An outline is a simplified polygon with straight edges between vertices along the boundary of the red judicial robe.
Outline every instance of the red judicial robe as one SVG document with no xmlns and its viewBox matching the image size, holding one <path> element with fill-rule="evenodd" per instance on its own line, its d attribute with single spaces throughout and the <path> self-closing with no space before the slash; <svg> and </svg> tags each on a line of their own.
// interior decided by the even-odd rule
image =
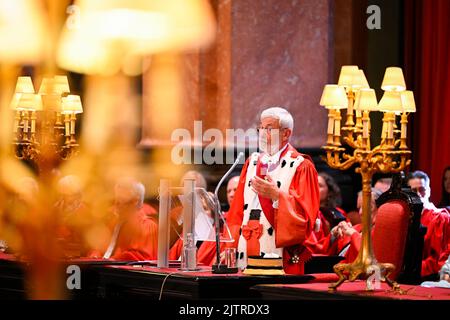
<svg viewBox="0 0 450 320">
<path fill-rule="evenodd" d="M 428 228 L 424 240 L 424 244 L 421 275 L 426 276 L 439 272 L 446 260 L 450 251 L 450 213 L 444 209 L 429 208 L 422 210 L 421 224 Z M 343 249 L 342 245 L 346 243 L 350 243 L 350 247 L 345 255 L 346 259 L 341 263 L 350 263 L 355 260 L 359 252 L 361 244 L 361 236 L 362 224 L 353 227 L 359 232 L 354 233 L 351 237 L 343 237 L 330 246 L 330 236 L 327 237 L 322 246 L 323 253 L 333 255 Z"/>
<path fill-rule="evenodd" d="M 111 259 L 116 260 L 129 260 L 133 261 L 144 260 L 157 260 L 157 244 L 158 226 L 156 222 L 148 216 L 148 207 L 143 207 L 130 217 L 127 221 L 123 223 L 120 229 Z M 90 257 L 101 258 L 108 248 L 103 248 L 102 250 L 98 250 L 90 254 Z M 118 217 L 115 217 L 110 225 L 111 235 L 118 221 Z"/>
<path fill-rule="evenodd" d="M 61 247 L 61 252 L 64 258 L 72 258 L 85 256 L 88 252 L 88 247 L 84 240 L 84 234 L 91 220 L 89 209 L 83 202 L 78 208 L 68 213 L 64 212 L 62 208 L 60 214 L 62 218 L 56 230 L 58 242 Z"/>
<path fill-rule="evenodd" d="M 438 209 L 434 207 L 423 209 L 421 219 L 421 224 L 428 228 L 425 235 L 421 275 L 425 276 L 437 273 L 439 272 L 445 262 L 444 257 L 446 256 L 450 246 L 450 213 L 445 209 Z"/>
<path fill-rule="evenodd" d="M 279 198 L 278 209 L 273 208 L 273 204 L 270 199 L 259 197 L 262 210 L 275 231 L 275 246 L 278 248 L 283 248 L 283 263 L 285 272 L 291 274 L 304 274 L 304 262 L 311 256 L 311 252 L 304 246 L 304 242 L 310 235 L 313 230 L 319 207 L 319 191 L 317 173 L 313 163 L 309 156 L 303 155 L 299 153 L 289 144 L 286 149 L 280 154 L 280 160 L 285 158 L 287 152 L 291 152 L 291 159 L 303 156 L 304 160 L 298 165 L 292 179 L 287 193 L 281 192 Z M 227 221 L 235 243 L 227 246 L 238 247 L 244 214 L 244 190 L 251 187 L 246 184 L 247 172 L 249 165 L 249 159 L 247 159 L 241 173 L 239 182 L 234 199 L 227 217 Z M 259 159 L 256 171 L 260 165 Z"/>
<path fill-rule="evenodd" d="M 212 266 L 216 259 L 216 241 L 203 241 L 197 251 L 197 263 L 202 264 L 208 266 Z M 177 260 L 180 258 L 183 247 L 183 239 L 179 238 L 171 248 L 169 251 L 169 260 Z M 220 252 L 224 250 L 225 246 L 221 245 Z M 223 213 L 223 214 L 225 220 L 228 212 Z"/>
</svg>

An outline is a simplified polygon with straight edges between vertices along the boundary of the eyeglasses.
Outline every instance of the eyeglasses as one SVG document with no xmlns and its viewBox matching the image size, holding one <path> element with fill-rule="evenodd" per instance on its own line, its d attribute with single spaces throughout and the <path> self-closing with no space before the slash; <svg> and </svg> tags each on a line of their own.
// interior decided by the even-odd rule
<svg viewBox="0 0 450 320">
<path fill-rule="evenodd" d="M 276 131 L 277 130 L 284 130 L 288 128 L 274 128 L 268 127 L 266 128 L 258 126 L 256 129 L 256 130 L 258 134 L 262 132 L 264 132 L 270 134 L 271 134 L 272 130 Z"/>
<path fill-rule="evenodd" d="M 426 192 L 426 188 L 424 187 L 419 187 L 415 188 L 411 188 L 412 191 L 419 194 L 424 194 Z"/>
</svg>

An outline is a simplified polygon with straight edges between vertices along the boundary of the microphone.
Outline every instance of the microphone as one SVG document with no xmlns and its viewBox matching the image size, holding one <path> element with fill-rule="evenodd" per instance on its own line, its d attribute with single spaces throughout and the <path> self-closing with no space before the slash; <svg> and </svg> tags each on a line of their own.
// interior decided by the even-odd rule
<svg viewBox="0 0 450 320">
<path fill-rule="evenodd" d="M 237 273 L 239 268 L 229 268 L 226 264 L 221 265 L 220 252 L 220 232 L 219 211 L 221 214 L 221 207 L 220 202 L 218 196 L 218 192 L 225 179 L 230 175 L 233 170 L 244 156 L 244 152 L 240 152 L 237 157 L 235 161 L 228 171 L 224 175 L 219 182 L 215 190 L 214 197 L 215 203 L 214 218 L 215 222 L 216 240 L 216 263 L 212 267 L 212 273 L 218 274 L 231 273 Z"/>
</svg>

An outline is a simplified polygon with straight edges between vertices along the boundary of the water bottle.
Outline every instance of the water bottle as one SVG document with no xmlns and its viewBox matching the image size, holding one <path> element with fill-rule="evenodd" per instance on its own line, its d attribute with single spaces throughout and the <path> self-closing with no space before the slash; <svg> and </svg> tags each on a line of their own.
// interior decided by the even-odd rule
<svg viewBox="0 0 450 320">
<path fill-rule="evenodd" d="M 196 259 L 197 249 L 195 245 L 194 238 L 192 233 L 187 233 L 186 237 L 186 241 L 183 245 L 183 249 L 181 259 L 181 270 L 196 270 L 197 268 L 197 263 Z"/>
</svg>

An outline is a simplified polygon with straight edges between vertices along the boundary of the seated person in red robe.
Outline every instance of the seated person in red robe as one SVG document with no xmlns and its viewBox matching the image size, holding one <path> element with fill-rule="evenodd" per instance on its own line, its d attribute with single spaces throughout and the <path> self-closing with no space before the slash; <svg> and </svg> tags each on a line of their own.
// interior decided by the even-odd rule
<svg viewBox="0 0 450 320">
<path fill-rule="evenodd" d="M 329 255 L 338 255 L 346 257 L 341 263 L 350 263 L 357 257 L 360 247 L 362 227 L 362 224 L 358 224 L 354 226 L 349 222 L 344 221 L 331 230 L 330 234 L 323 243 L 323 252 Z M 372 223 L 375 224 L 377 211 L 376 201 L 382 193 L 381 191 L 375 188 L 372 188 L 371 201 Z M 357 203 L 357 207 L 361 216 L 362 214 L 362 193 L 361 190 L 358 194 Z"/>
<path fill-rule="evenodd" d="M 331 229 L 338 225 L 342 221 L 346 221 L 346 215 L 344 210 L 338 207 L 342 201 L 341 196 L 340 188 L 331 176 L 325 173 L 321 172 L 318 175 L 318 179 L 320 199 L 320 209 L 316 221 L 314 230 L 306 243 L 308 248 L 313 252 L 311 253 L 319 254 L 324 253 L 322 249 L 324 240 L 329 234 Z"/>
<path fill-rule="evenodd" d="M 216 253 L 216 241 L 204 241 L 200 247 L 197 254 L 199 263 L 200 262 L 205 265 L 212 266 L 216 261 L 217 256 Z M 227 202 L 230 208 L 233 201 L 234 197 L 239 181 L 239 176 L 234 176 L 228 181 L 227 186 Z M 223 229 L 224 226 L 221 225 L 221 232 L 224 237 L 228 236 L 226 229 Z M 225 247 L 222 242 L 220 245 L 220 252 L 224 251 Z M 225 221 L 227 216 L 228 212 L 224 212 L 223 214 Z"/>
<path fill-rule="evenodd" d="M 424 246 L 422 262 L 422 269 L 421 274 L 423 277 L 438 273 L 442 266 L 442 263 L 440 257 L 448 249 L 450 238 L 449 229 L 450 213 L 445 209 L 437 209 L 429 199 L 431 193 L 430 180 L 427 174 L 421 171 L 414 171 L 408 178 L 408 184 L 414 192 L 416 192 L 420 198 L 423 204 L 423 208 L 421 218 L 421 224 L 427 228 L 424 240 Z"/>
<path fill-rule="evenodd" d="M 293 134 L 294 124 L 292 116 L 285 108 L 273 107 L 265 110 L 261 113 L 259 128 L 259 143 L 260 153 L 255 152 L 247 160 L 241 172 L 239 183 L 232 205 L 227 216 L 227 221 L 234 240 L 229 246 L 237 249 L 238 257 L 237 261 L 239 269 L 244 269 L 247 265 L 247 257 L 252 256 L 277 255 L 283 258 L 283 267 L 285 272 L 289 274 L 304 274 L 304 262 L 312 255 L 304 244 L 313 230 L 319 209 L 319 192 L 317 172 L 310 157 L 300 153 L 288 142 Z"/>
<path fill-rule="evenodd" d="M 59 179 L 57 186 L 58 197 L 59 199 L 55 205 L 58 213 L 58 220 L 57 235 L 58 241 L 61 247 L 63 257 L 70 258 L 85 256 L 88 252 L 87 245 L 84 240 L 84 235 L 90 221 L 89 211 L 87 206 L 83 200 L 82 188 L 82 184 L 79 178 L 73 175 L 69 175 Z"/>
<path fill-rule="evenodd" d="M 111 236 L 109 243 L 106 247 L 96 251 L 89 256 L 92 258 L 99 258 L 119 260 L 153 260 L 157 259 L 157 239 L 158 227 L 156 222 L 143 209 L 143 203 L 145 191 L 143 184 L 132 179 L 121 179 L 115 186 L 114 191 L 114 203 L 112 220 L 110 224 Z"/>
<path fill-rule="evenodd" d="M 450 166 L 446 168 L 445 167 L 442 179 L 442 193 L 441 200 L 439 204 L 440 209 L 441 208 L 447 208 L 447 210 L 450 210 Z"/>
<path fill-rule="evenodd" d="M 180 258 L 183 246 L 182 226 L 183 220 L 183 208 L 181 205 L 176 207 L 171 210 L 170 215 L 172 222 L 171 224 L 176 224 L 171 227 L 175 227 L 180 236 L 172 246 L 169 252 L 169 260 L 179 260 Z M 191 170 L 186 172 L 181 179 L 180 183 L 183 187 L 185 179 L 191 179 L 195 180 L 195 186 L 198 188 L 203 188 L 207 191 L 207 184 L 206 180 L 203 175 L 199 171 Z M 196 243 L 199 247 L 202 243 Z"/>
<path fill-rule="evenodd" d="M 447 259 L 445 262 L 442 267 L 440 271 L 440 279 L 443 280 L 450 282 L 450 257 L 449 255 Z"/>
</svg>

